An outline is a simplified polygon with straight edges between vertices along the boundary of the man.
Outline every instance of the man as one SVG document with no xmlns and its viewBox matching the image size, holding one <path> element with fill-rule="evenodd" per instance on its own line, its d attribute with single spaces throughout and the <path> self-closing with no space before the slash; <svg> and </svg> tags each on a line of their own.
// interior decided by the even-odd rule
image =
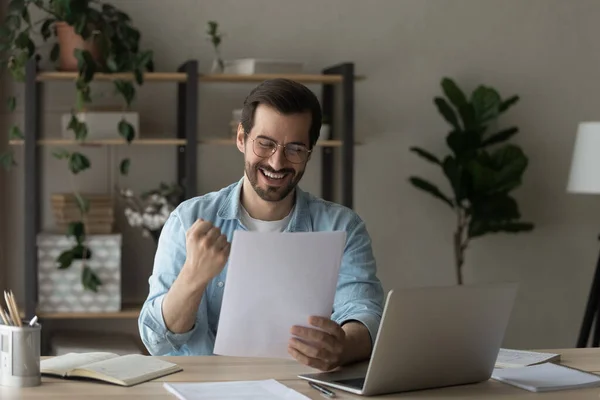
<svg viewBox="0 0 600 400">
<path fill-rule="evenodd" d="M 313 328 L 291 326 L 288 352 L 299 362 L 324 371 L 369 357 L 381 318 L 383 294 L 372 252 L 370 238 L 361 219 L 349 209 L 317 198 L 297 188 L 319 136 L 322 115 L 319 102 L 313 93 L 301 84 L 289 80 L 277 79 L 264 82 L 254 89 L 245 100 L 236 140 L 238 149 L 244 154 L 245 174 L 240 181 L 221 190 L 185 201 L 171 214 L 162 231 L 156 254 L 153 273 L 149 280 L 150 291 L 139 318 L 139 327 L 142 339 L 152 355 L 211 355 L 213 351 L 227 271 L 227 262 L 233 233 L 237 228 L 258 231 L 321 231 L 346 230 L 347 238 L 331 318 L 311 317 L 308 322 Z"/>
</svg>

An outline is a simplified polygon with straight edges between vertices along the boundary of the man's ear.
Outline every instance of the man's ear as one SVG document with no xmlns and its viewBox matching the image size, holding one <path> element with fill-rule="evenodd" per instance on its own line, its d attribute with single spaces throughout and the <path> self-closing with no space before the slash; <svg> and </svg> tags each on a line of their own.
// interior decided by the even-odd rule
<svg viewBox="0 0 600 400">
<path fill-rule="evenodd" d="M 240 152 L 245 153 L 245 135 L 244 130 L 241 123 L 239 123 L 238 126 L 237 130 L 236 141 L 237 147 Z"/>
</svg>

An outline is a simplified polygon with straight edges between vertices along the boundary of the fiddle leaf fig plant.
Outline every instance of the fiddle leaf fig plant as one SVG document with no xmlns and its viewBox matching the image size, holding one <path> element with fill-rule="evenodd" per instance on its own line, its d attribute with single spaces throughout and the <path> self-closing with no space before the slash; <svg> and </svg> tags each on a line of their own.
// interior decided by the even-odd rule
<svg viewBox="0 0 600 400">
<path fill-rule="evenodd" d="M 514 233 L 530 231 L 535 227 L 532 223 L 521 221 L 521 214 L 516 200 L 511 196 L 511 192 L 520 186 L 529 161 L 520 147 L 506 142 L 518 132 L 518 127 L 498 128 L 498 118 L 519 101 L 517 95 L 502 99 L 497 90 L 480 84 L 468 97 L 451 78 L 444 78 L 440 84 L 445 97 L 435 97 L 434 102 L 439 112 L 451 128 L 446 137 L 446 143 L 451 152 L 443 157 L 439 157 L 428 151 L 419 147 L 411 147 L 410 150 L 425 160 L 438 166 L 447 180 L 451 189 L 451 194 L 445 193 L 432 183 L 415 175 L 409 178 L 412 185 L 440 200 L 456 214 L 456 229 L 453 237 L 455 266 L 458 285 L 463 284 L 463 268 L 466 250 L 471 241 L 487 234 L 503 232 Z"/>
<path fill-rule="evenodd" d="M 45 57 L 56 65 L 61 57 L 61 41 L 57 40 L 42 52 L 43 45 L 53 37 L 59 39 L 58 27 L 67 25 L 91 47 L 73 49 L 72 55 L 77 61 L 75 85 L 76 99 L 68 127 L 77 142 L 84 143 L 88 134 L 88 126 L 76 116 L 93 101 L 91 84 L 96 74 L 132 73 L 132 79 L 126 78 L 112 80 L 115 92 L 123 98 L 125 108 L 129 108 L 135 99 L 136 88 L 144 84 L 144 72 L 154 71 L 153 51 L 140 48 L 141 33 L 133 26 L 130 16 L 110 4 L 95 0 L 10 0 L 6 16 L 0 26 L 0 71 L 7 70 L 15 81 L 22 82 L 26 79 L 25 67 L 33 58 L 37 63 Z M 61 268 L 68 268 L 74 260 L 83 260 L 82 283 L 86 289 L 96 291 L 101 282 L 84 261 L 90 257 L 90 251 L 85 245 L 85 227 L 83 221 L 90 205 L 81 195 L 73 183 L 73 190 L 82 219 L 69 225 L 68 234 L 75 239 L 76 245 L 59 256 L 57 262 Z M 58 160 L 64 160 L 73 177 L 91 168 L 90 160 L 81 152 L 58 149 L 53 154 Z M 129 145 L 135 138 L 135 128 L 123 119 L 115 128 Z M 0 155 L 0 163 L 6 170 L 16 165 L 12 149 Z M 24 140 L 24 135 L 16 123 L 9 128 L 9 140 Z M 130 163 L 129 158 L 120 161 L 120 174 L 127 175 Z M 17 106 L 17 99 L 10 95 L 7 101 L 8 111 L 14 111 Z M 31 16 L 33 10 L 42 17 L 34 22 Z M 40 40 L 33 40 L 38 35 Z"/>
</svg>

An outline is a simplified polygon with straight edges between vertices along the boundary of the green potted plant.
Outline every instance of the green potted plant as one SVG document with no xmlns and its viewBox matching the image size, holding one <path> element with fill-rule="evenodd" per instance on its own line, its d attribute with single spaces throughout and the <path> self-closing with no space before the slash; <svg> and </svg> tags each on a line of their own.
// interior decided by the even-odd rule
<svg viewBox="0 0 600 400">
<path fill-rule="evenodd" d="M 446 97 L 435 97 L 434 101 L 439 112 L 452 128 L 445 138 L 451 153 L 441 159 L 430 152 L 418 147 L 411 147 L 410 150 L 426 160 L 440 167 L 450 186 L 452 195 L 446 194 L 435 185 L 424 179 L 412 175 L 409 180 L 415 187 L 432 195 L 450 207 L 456 215 L 457 226 L 453 236 L 455 265 L 458 285 L 463 284 L 463 267 L 465 259 L 465 251 L 472 240 L 491 233 L 506 232 L 513 233 L 530 231 L 535 227 L 532 223 L 520 221 L 521 216 L 516 200 L 509 194 L 521 185 L 523 176 L 529 161 L 520 147 L 506 142 L 518 132 L 518 127 L 498 128 L 498 118 L 520 99 L 515 95 L 503 100 L 495 89 L 484 85 L 478 86 L 468 98 L 452 79 L 444 78 L 440 84 Z"/>
<path fill-rule="evenodd" d="M 94 0 L 10 0 L 7 14 L 0 28 L 0 69 L 7 69 L 15 81 L 22 82 L 25 78 L 25 66 L 32 59 L 39 61 L 45 56 L 54 63 L 59 70 L 75 70 L 77 75 L 75 82 L 76 100 L 68 127 L 78 142 L 84 142 L 88 133 L 88 125 L 77 117 L 77 113 L 85 109 L 86 105 L 92 102 L 92 93 L 90 85 L 96 73 L 131 73 L 134 79 L 115 79 L 113 83 L 115 90 L 124 100 L 126 109 L 130 107 L 135 98 L 136 88 L 144 83 L 144 73 L 153 71 L 153 52 L 140 47 L 140 33 L 132 24 L 129 16 L 112 5 Z M 89 250 L 85 244 L 85 228 L 82 221 L 89 209 L 89 203 L 74 186 L 73 190 L 83 219 L 69 224 L 68 235 L 75 238 L 76 245 L 59 256 L 57 261 L 62 269 L 69 267 L 74 259 L 85 260 L 90 257 Z M 59 149 L 53 153 L 56 158 L 65 161 L 71 174 L 76 175 L 92 167 L 89 160 L 82 152 Z M 95 291 L 101 282 L 91 269 L 84 265 L 82 279 L 84 288 Z M 119 133 L 129 144 L 135 138 L 134 126 L 122 119 L 117 127 Z M 42 53 L 33 38 L 38 33 L 45 42 L 54 36 L 57 40 L 46 54 Z M 15 164 L 13 152 L 10 150 L 0 155 L 0 163 L 9 170 Z M 17 123 L 9 128 L 9 140 L 24 139 L 22 131 Z M 122 159 L 119 166 L 121 174 L 127 174 L 130 164 L 130 159 Z M 14 111 L 18 101 L 11 95 L 8 99 L 9 110 Z M 32 21 L 31 12 L 34 8 L 43 16 L 40 20 Z"/>
</svg>

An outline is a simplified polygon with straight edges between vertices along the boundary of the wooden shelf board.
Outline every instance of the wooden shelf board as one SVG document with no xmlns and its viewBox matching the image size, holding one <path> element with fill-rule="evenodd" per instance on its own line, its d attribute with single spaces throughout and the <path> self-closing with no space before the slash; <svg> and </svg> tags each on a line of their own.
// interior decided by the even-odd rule
<svg viewBox="0 0 600 400">
<path fill-rule="evenodd" d="M 43 319 L 129 319 L 138 318 L 142 305 L 124 304 L 121 311 L 111 312 L 41 312 L 37 313 L 38 318 Z"/>
<path fill-rule="evenodd" d="M 235 145 L 235 139 L 208 138 L 210 139 L 203 139 L 199 140 L 199 144 L 214 145 Z M 343 145 L 343 141 L 339 140 L 321 140 L 317 142 L 317 147 L 340 147 Z"/>
<path fill-rule="evenodd" d="M 67 146 L 74 145 L 93 146 L 116 145 L 127 145 L 127 142 L 123 139 L 86 140 L 86 141 L 82 143 L 72 139 L 41 139 L 37 141 L 37 145 L 48 146 Z M 134 139 L 131 143 L 131 145 L 186 145 L 186 139 L 170 139 L 168 138 L 164 139 L 160 138 L 154 139 L 145 139 Z M 23 145 L 25 141 L 21 140 L 10 140 L 9 145 Z"/>
<path fill-rule="evenodd" d="M 261 82 L 269 79 L 284 78 L 299 82 L 310 83 L 326 83 L 333 84 L 342 82 L 342 76 L 340 75 L 303 74 L 258 74 L 248 75 L 226 74 L 208 74 L 199 76 L 199 81 L 204 82 L 228 82 L 232 83 L 253 82 Z"/>
<path fill-rule="evenodd" d="M 277 78 L 285 78 L 296 81 L 306 83 L 318 83 L 333 84 L 340 83 L 344 80 L 341 75 L 308 74 L 255 74 L 251 75 L 231 74 L 199 74 L 199 82 L 219 82 L 240 83 L 261 82 L 265 80 Z M 188 76 L 184 73 L 174 72 L 154 72 L 144 74 L 144 80 L 150 82 L 185 82 Z M 78 73 L 74 72 L 48 71 L 38 73 L 37 77 L 37 81 L 43 82 L 54 81 L 76 81 Z M 112 74 L 98 73 L 94 75 L 94 81 L 134 80 L 134 75 L 130 73 L 118 73 Z M 355 80 L 363 80 L 365 76 L 356 76 Z"/>
<path fill-rule="evenodd" d="M 188 79 L 185 73 L 162 72 L 155 72 L 151 73 L 144 73 L 144 81 L 163 82 L 184 82 Z M 74 72 L 49 71 L 47 72 L 40 72 L 37 76 L 37 81 L 67 81 L 71 80 L 73 81 L 77 79 L 78 73 Z M 134 80 L 133 74 L 129 73 L 118 73 L 112 74 L 98 73 L 93 76 L 95 81 Z"/>
<path fill-rule="evenodd" d="M 36 143 L 41 146 L 72 146 L 76 145 L 93 147 L 94 146 L 119 145 L 127 145 L 127 141 L 120 139 L 88 140 L 82 143 L 72 139 L 40 139 Z M 131 145 L 169 145 L 182 146 L 186 145 L 186 139 L 136 139 L 131 142 Z M 235 139 L 216 138 L 200 139 L 197 143 L 207 145 L 235 145 Z M 340 140 L 324 140 L 316 142 L 318 147 L 341 147 L 344 143 Z M 24 140 L 10 140 L 8 144 L 15 146 L 20 146 L 24 144 Z"/>
</svg>

